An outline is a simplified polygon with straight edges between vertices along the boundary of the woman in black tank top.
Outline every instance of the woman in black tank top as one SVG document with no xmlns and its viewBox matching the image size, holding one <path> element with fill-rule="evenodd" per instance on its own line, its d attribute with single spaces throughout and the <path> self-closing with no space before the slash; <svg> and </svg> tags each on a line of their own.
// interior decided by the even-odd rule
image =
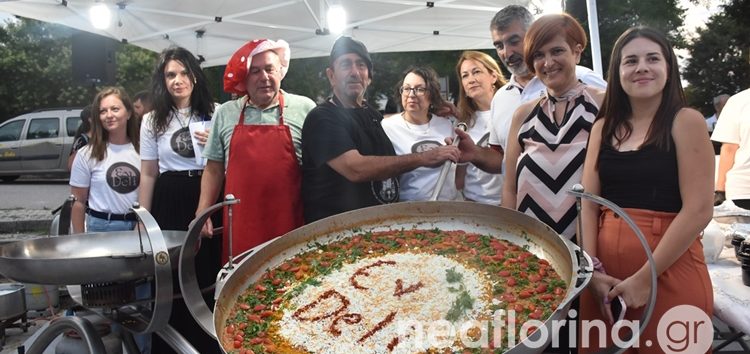
<svg viewBox="0 0 750 354">
<path fill-rule="evenodd" d="M 605 100 L 592 129 L 584 166 L 583 183 L 586 191 L 600 195 L 623 207 L 643 232 L 652 248 L 658 274 L 656 306 L 651 319 L 640 338 L 639 352 L 660 352 L 662 343 L 658 343 L 657 324 L 666 312 L 678 305 L 691 305 L 711 316 L 713 303 L 711 282 L 703 258 L 699 235 L 712 217 L 713 155 L 702 114 L 686 106 L 675 55 L 664 35 L 648 28 L 638 27 L 627 30 L 615 44 L 609 69 L 610 74 Z M 587 201 L 582 212 L 584 249 L 593 257 L 596 270 L 589 287 L 581 299 L 581 321 L 600 319 L 612 324 L 613 320 L 609 302 L 621 295 L 626 304 L 625 319 L 639 320 L 651 290 L 650 268 L 638 239 L 625 223 L 611 211 Z M 593 341 L 589 348 L 580 348 L 582 352 L 597 351 L 609 343 L 598 343 L 597 332 L 579 334 Z"/>
</svg>

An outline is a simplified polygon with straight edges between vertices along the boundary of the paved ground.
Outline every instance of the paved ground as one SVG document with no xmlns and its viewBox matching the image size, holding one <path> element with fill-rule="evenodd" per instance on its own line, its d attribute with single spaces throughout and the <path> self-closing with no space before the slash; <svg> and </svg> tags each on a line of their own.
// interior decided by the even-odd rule
<svg viewBox="0 0 750 354">
<path fill-rule="evenodd" d="M 54 217 L 50 210 L 24 209 L 15 208 L 13 209 L 0 209 L 0 242 L 7 241 L 27 237 L 30 235 L 47 235 L 51 222 Z"/>
</svg>

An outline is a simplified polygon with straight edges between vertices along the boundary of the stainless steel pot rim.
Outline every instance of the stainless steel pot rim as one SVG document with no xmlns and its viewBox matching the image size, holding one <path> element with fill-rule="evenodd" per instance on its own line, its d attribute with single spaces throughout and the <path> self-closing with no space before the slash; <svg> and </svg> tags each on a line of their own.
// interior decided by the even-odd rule
<svg viewBox="0 0 750 354">
<path fill-rule="evenodd" d="M 590 273 L 580 272 L 576 252 L 580 251 L 576 245 L 553 232 L 551 228 L 528 216 L 508 209 L 467 202 L 408 202 L 367 208 L 341 214 L 306 225 L 268 243 L 237 264 L 234 272 L 229 276 L 216 301 L 212 323 L 204 326 L 216 333 L 222 333 L 226 317 L 240 294 L 268 269 L 280 265 L 283 261 L 308 248 L 313 242 L 326 243 L 364 231 L 397 230 L 402 228 L 413 229 L 431 229 L 436 227 L 445 230 L 463 230 L 467 232 L 483 234 L 508 240 L 521 246 L 528 245 L 529 251 L 544 259 L 548 260 L 568 284 L 567 294 L 561 305 L 545 323 L 554 317 L 564 317 L 570 304 L 590 280 Z"/>
</svg>

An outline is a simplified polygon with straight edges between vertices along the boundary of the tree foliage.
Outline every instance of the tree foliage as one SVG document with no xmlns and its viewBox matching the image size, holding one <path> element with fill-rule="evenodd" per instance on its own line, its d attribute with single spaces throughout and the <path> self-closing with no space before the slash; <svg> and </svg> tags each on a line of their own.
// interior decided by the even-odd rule
<svg viewBox="0 0 750 354">
<path fill-rule="evenodd" d="M 748 33 L 747 19 L 750 18 L 750 0 L 734 0 L 723 6 L 723 10 L 711 17 L 705 27 L 697 30 L 697 36 L 688 46 L 690 57 L 683 73 L 683 78 L 689 82 L 690 86 L 687 91 L 689 103 L 693 106 L 699 108 L 706 115 L 712 114 L 714 110 L 711 98 L 723 93 L 731 95 L 750 87 L 750 37 Z"/>
<path fill-rule="evenodd" d="M 679 6 L 679 0 L 664 0 L 660 1 L 644 0 L 598 0 L 597 7 L 602 63 L 604 73 L 606 77 L 612 49 L 616 40 L 624 31 L 633 26 L 644 25 L 655 28 L 665 34 L 676 47 L 681 48 L 686 45 L 682 28 L 685 9 Z M 566 0 L 566 11 L 578 20 L 590 36 L 588 29 L 588 22 L 586 1 Z M 592 63 L 590 45 L 581 60 L 581 65 L 592 68 Z"/>
<path fill-rule="evenodd" d="M 74 84 L 72 76 L 71 53 L 71 37 L 77 30 L 60 25 L 22 18 L 0 25 L 0 76 L 4 79 L 0 89 L 0 122 L 23 113 L 44 108 L 82 106 L 90 103 L 95 93 L 95 88 Z M 156 58 L 156 54 L 131 45 L 120 45 L 117 51 L 116 57 L 118 69 L 117 76 L 117 84 L 124 87 L 131 93 L 147 88 L 153 66 Z"/>
</svg>

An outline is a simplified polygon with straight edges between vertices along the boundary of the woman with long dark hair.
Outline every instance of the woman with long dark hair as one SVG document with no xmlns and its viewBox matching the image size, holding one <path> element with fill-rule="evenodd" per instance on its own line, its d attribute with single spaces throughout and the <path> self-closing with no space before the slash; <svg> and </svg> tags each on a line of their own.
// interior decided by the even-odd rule
<svg viewBox="0 0 750 354">
<path fill-rule="evenodd" d="M 625 210 L 646 237 L 653 253 L 658 278 L 656 306 L 649 323 L 640 337 L 637 352 L 662 352 L 657 340 L 657 327 L 666 312 L 678 305 L 689 305 L 704 312 L 709 319 L 712 314 L 713 294 L 700 240 L 700 234 L 712 217 L 713 166 L 714 156 L 702 115 L 687 106 L 680 79 L 676 57 L 665 36 L 648 27 L 634 27 L 622 34 L 615 44 L 611 58 L 606 96 L 597 120 L 593 126 L 584 166 L 583 185 L 587 191 L 607 198 Z M 582 211 L 584 250 L 593 257 L 596 270 L 588 289 L 581 298 L 581 320 L 605 319 L 610 330 L 613 317 L 608 303 L 621 296 L 626 304 L 625 320 L 637 320 L 641 317 L 651 289 L 651 275 L 646 255 L 633 231 L 611 210 L 586 201 Z M 586 350 L 597 351 L 606 344 L 597 342 L 598 333 L 583 333 L 592 343 Z M 707 348 L 690 348 L 697 353 Z"/>
<path fill-rule="evenodd" d="M 196 156 L 192 140 L 197 140 L 199 144 L 205 144 L 207 133 L 203 126 L 211 120 L 215 105 L 210 95 L 205 76 L 195 56 L 186 49 L 179 47 L 171 47 L 162 52 L 152 77 L 152 88 L 153 110 L 145 115 L 141 127 L 141 165 L 142 179 L 139 199 L 141 206 L 149 210 L 163 230 L 186 230 L 194 217 L 200 194 L 201 178 L 204 165 Z M 217 352 L 218 346 L 197 325 L 182 300 L 175 300 L 170 323 L 202 353 Z M 211 285 L 220 266 L 220 238 L 205 239 L 196 255 L 196 269 L 199 285 L 203 288 Z M 172 350 L 160 339 L 154 339 L 154 353 L 167 353 Z M 200 124 L 194 136 L 190 132 L 190 124 Z M 211 297 L 208 293 L 206 297 L 210 302 Z"/>
</svg>

